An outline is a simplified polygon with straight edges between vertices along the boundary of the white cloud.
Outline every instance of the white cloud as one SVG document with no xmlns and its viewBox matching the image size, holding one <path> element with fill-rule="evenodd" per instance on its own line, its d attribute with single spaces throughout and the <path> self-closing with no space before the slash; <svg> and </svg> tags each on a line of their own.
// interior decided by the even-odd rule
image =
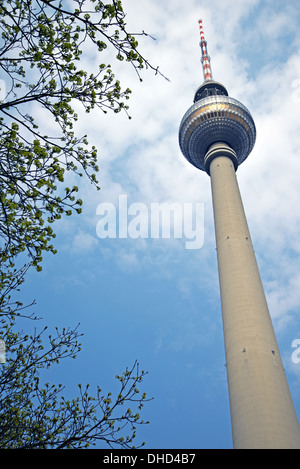
<svg viewBox="0 0 300 469">
<path fill-rule="evenodd" d="M 283 325 L 285 314 L 291 315 L 300 306 L 296 293 L 288 295 L 284 286 L 288 286 L 288 292 L 297 291 L 298 280 L 296 256 L 300 250 L 298 235 L 300 230 L 299 187 L 300 160 L 299 156 L 300 140 L 300 117 L 298 93 L 293 83 L 300 78 L 299 39 L 296 12 L 293 2 L 277 4 L 276 14 L 272 12 L 270 2 L 227 0 L 223 2 L 175 1 L 162 3 L 157 0 L 128 1 L 124 6 L 132 31 L 144 30 L 156 37 L 156 41 L 141 37 L 140 42 L 144 55 L 169 78 L 170 82 L 150 71 L 142 72 L 144 80 L 141 84 L 129 64 L 115 63 L 115 72 L 124 87 L 129 86 L 133 91 L 129 104 L 132 121 L 126 115 L 94 113 L 84 118 L 84 133 L 88 133 L 90 142 L 97 145 L 99 153 L 101 190 L 98 194 L 83 183 L 86 216 L 81 219 L 90 226 L 88 232 L 93 238 L 96 224 L 95 211 L 98 204 L 103 201 L 117 203 L 120 194 L 127 194 L 131 202 L 201 202 L 205 204 L 206 241 L 203 248 L 189 261 L 194 272 L 207 270 L 207 276 L 214 275 L 215 264 L 214 237 L 212 221 L 210 184 L 209 177 L 187 163 L 180 152 L 178 144 L 178 128 L 183 114 L 192 103 L 194 91 L 203 80 L 200 60 L 199 35 L 197 20 L 202 17 L 215 79 L 224 83 L 230 95 L 240 100 L 249 107 L 257 125 L 257 141 L 253 152 L 237 173 L 255 248 L 266 279 L 267 291 L 273 314 Z M 151 244 L 145 241 L 147 249 L 136 243 L 127 244 L 125 255 L 123 244 L 113 246 L 114 258 L 126 268 L 142 265 L 155 258 L 168 262 L 178 256 L 178 243 Z M 293 48 L 286 47 L 286 54 L 277 61 L 276 54 L 267 55 L 273 44 L 279 46 L 281 36 L 289 34 L 293 39 Z M 73 243 L 81 243 L 87 250 L 95 248 L 95 240 L 82 235 L 83 227 L 78 224 L 79 236 Z M 180 279 L 183 294 L 187 294 L 184 279 Z M 247 50 L 252 54 L 251 61 L 246 54 L 241 57 L 240 53 Z M 284 261 L 280 266 L 275 260 L 284 257 Z M 255 53 L 251 48 L 257 49 L 257 63 Z"/>
<path fill-rule="evenodd" d="M 88 233 L 84 232 L 80 230 L 79 232 L 75 233 L 74 238 L 73 238 L 71 247 L 72 251 L 76 252 L 76 253 L 80 254 L 88 252 L 95 250 L 96 247 L 98 243 L 96 238 Z"/>
</svg>

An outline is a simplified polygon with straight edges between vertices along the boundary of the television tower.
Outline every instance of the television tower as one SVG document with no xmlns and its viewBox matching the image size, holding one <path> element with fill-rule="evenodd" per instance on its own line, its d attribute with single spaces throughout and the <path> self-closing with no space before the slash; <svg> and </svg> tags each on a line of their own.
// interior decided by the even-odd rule
<svg viewBox="0 0 300 469">
<path fill-rule="evenodd" d="M 181 122 L 179 132 L 179 142 L 182 153 L 189 162 L 209 174 L 211 181 L 222 312 L 233 443 L 234 448 L 255 449 L 300 448 L 300 430 L 272 324 L 254 252 L 236 176 L 236 169 L 248 156 L 253 148 L 256 137 L 256 129 L 252 116 L 245 106 L 235 99 L 228 96 L 226 88 L 221 84 L 213 80 L 209 57 L 201 20 L 199 21 L 204 80 L 203 84 L 196 91 L 193 105 L 188 109 Z"/>
</svg>

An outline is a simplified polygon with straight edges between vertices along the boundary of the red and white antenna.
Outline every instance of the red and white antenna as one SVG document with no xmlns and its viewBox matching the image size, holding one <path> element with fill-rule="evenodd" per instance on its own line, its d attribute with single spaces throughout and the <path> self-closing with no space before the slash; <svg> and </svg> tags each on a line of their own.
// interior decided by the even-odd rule
<svg viewBox="0 0 300 469">
<path fill-rule="evenodd" d="M 202 21 L 200 18 L 199 22 L 200 30 L 200 45 L 202 53 L 202 57 L 201 61 L 203 66 L 204 81 L 207 81 L 212 80 L 212 73 L 210 63 L 210 58 L 207 53 L 207 43 L 204 37 L 203 27 L 202 25 Z"/>
</svg>

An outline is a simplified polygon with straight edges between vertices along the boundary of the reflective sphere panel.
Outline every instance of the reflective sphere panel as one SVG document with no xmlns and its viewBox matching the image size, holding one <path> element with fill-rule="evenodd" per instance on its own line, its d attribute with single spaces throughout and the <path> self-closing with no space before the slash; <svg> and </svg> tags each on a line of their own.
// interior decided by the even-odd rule
<svg viewBox="0 0 300 469">
<path fill-rule="evenodd" d="M 204 163 L 204 157 L 211 145 L 218 142 L 223 142 L 228 144 L 236 153 L 240 165 L 247 157 L 255 144 L 256 132 L 255 125 L 252 116 L 245 106 L 235 99 L 227 96 L 221 96 L 217 95 L 204 98 L 197 102 L 187 111 L 182 120 L 179 132 L 179 143 L 182 152 L 189 162 L 201 170 L 205 170 Z"/>
</svg>

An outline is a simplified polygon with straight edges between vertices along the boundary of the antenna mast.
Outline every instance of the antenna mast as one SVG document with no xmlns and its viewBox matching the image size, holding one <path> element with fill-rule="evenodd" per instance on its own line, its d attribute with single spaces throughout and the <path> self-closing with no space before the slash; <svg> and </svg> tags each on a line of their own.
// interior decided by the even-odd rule
<svg viewBox="0 0 300 469">
<path fill-rule="evenodd" d="M 207 42 L 204 37 L 203 27 L 202 25 L 202 21 L 200 18 L 199 22 L 200 32 L 200 45 L 202 53 L 202 57 L 201 60 L 203 68 L 204 80 L 205 82 L 208 81 L 212 80 L 212 73 L 210 63 L 210 58 L 207 53 Z"/>
</svg>

